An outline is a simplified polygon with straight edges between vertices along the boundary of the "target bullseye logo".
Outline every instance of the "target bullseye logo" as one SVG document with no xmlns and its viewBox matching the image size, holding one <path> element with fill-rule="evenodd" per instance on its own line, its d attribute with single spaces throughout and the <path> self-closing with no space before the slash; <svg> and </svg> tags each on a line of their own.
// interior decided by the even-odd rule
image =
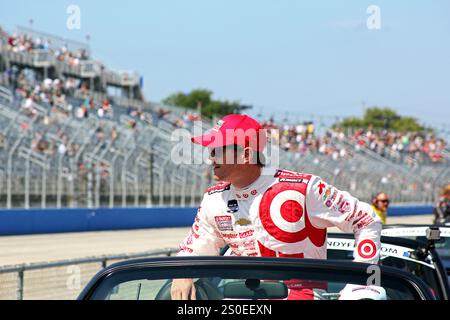
<svg viewBox="0 0 450 320">
<path fill-rule="evenodd" d="M 377 250 L 376 244 L 371 240 L 370 239 L 366 239 L 366 240 L 361 241 L 358 245 L 357 249 L 359 256 L 365 259 L 370 259 L 376 256 Z"/>
<path fill-rule="evenodd" d="M 260 239 L 262 245 L 271 248 L 275 245 L 279 248 L 283 248 L 284 253 L 293 254 L 300 253 L 302 245 L 312 245 L 318 247 L 324 246 L 326 239 L 326 229 L 316 227 L 311 223 L 306 206 L 306 184 L 290 183 L 279 183 L 273 185 L 264 193 L 259 206 L 259 215 L 263 228 L 262 235 Z M 311 243 L 302 244 L 306 240 Z"/>
<path fill-rule="evenodd" d="M 303 207 L 297 202 L 293 200 L 286 200 L 281 206 L 280 211 L 281 215 L 284 220 L 289 222 L 292 223 L 298 222 L 302 217 L 303 213 Z"/>
<path fill-rule="evenodd" d="M 295 233 L 300 231 L 304 229 L 305 225 L 303 217 L 303 208 L 302 204 L 305 198 L 300 192 L 292 190 L 287 190 L 278 194 L 274 197 L 270 206 L 270 216 L 273 222 L 278 228 L 287 233 Z"/>
<path fill-rule="evenodd" d="M 279 241 L 286 243 L 293 243 L 301 241 L 305 239 L 307 235 L 307 231 L 305 229 L 305 214 L 304 210 L 305 196 L 298 190 L 287 189 L 280 185 L 275 185 L 272 190 L 273 192 L 265 193 L 261 201 L 260 208 L 260 217 L 265 230 L 273 237 Z"/>
</svg>

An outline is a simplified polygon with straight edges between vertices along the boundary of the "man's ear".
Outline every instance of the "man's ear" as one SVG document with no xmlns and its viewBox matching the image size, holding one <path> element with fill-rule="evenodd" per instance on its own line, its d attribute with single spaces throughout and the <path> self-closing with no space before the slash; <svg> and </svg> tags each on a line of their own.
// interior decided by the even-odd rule
<svg viewBox="0 0 450 320">
<path fill-rule="evenodd" d="M 371 200 L 373 205 L 377 207 L 377 197 L 378 197 L 380 193 L 377 193 L 372 195 L 372 200 Z"/>
<path fill-rule="evenodd" d="M 376 206 L 376 201 L 377 203 L 376 198 L 372 198 L 371 201 L 372 205 Z"/>
</svg>

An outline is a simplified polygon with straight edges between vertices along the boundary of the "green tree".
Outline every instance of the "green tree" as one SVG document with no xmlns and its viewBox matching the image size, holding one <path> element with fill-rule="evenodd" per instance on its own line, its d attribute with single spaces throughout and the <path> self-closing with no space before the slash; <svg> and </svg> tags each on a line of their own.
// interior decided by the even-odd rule
<svg viewBox="0 0 450 320">
<path fill-rule="evenodd" d="M 372 107 L 366 110 L 362 118 L 350 117 L 344 119 L 334 125 L 334 127 L 351 128 L 366 128 L 371 127 L 375 129 L 390 129 L 396 131 L 403 132 L 414 131 L 412 132 L 433 131 L 429 128 L 426 128 L 419 124 L 418 120 L 416 118 L 398 115 L 396 111 L 389 108 Z"/>
<path fill-rule="evenodd" d="M 363 120 L 365 122 L 366 126 L 371 125 L 375 128 L 389 128 L 392 124 L 401 119 L 401 117 L 393 110 L 389 108 L 382 108 L 374 107 L 372 108 L 368 108 L 365 113 Z"/>
<path fill-rule="evenodd" d="M 350 117 L 346 118 L 340 122 L 335 124 L 333 127 L 353 128 L 357 128 L 366 127 L 364 120 L 356 117 Z"/>
<path fill-rule="evenodd" d="M 404 132 L 409 131 L 413 131 L 417 132 L 424 131 L 428 131 L 431 129 L 423 127 L 419 124 L 418 124 L 416 119 L 412 117 L 402 117 L 402 118 L 392 124 L 392 128 L 396 131 Z"/>
<path fill-rule="evenodd" d="M 242 105 L 239 101 L 215 100 L 212 98 L 213 92 L 206 89 L 195 89 L 188 93 L 177 92 L 169 96 L 162 101 L 166 104 L 185 108 L 195 110 L 200 107 L 202 116 L 209 118 L 213 118 L 215 116 L 221 117 L 233 113 L 240 113 L 244 110 L 251 108 L 253 106 Z"/>
</svg>

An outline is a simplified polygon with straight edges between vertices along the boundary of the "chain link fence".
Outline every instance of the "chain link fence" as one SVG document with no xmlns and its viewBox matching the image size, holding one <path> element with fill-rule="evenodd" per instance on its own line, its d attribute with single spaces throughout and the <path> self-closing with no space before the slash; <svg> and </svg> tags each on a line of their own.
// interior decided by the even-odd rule
<svg viewBox="0 0 450 320">
<path fill-rule="evenodd" d="M 12 266 L 6 266 L 0 267 L 0 300 L 75 300 L 81 291 L 95 274 L 105 267 L 116 262 L 130 259 L 139 258 L 163 256 L 170 256 L 178 251 L 177 249 L 163 249 L 159 250 L 137 253 L 102 256 L 53 262 L 27 264 Z"/>
</svg>

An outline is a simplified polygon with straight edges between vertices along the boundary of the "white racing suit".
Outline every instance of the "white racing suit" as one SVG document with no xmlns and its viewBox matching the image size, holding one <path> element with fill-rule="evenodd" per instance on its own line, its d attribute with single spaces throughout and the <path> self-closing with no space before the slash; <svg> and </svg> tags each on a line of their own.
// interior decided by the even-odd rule
<svg viewBox="0 0 450 320">
<path fill-rule="evenodd" d="M 354 255 L 354 261 L 369 263 L 377 263 L 379 258 L 381 221 L 368 204 L 357 200 L 347 192 L 339 190 L 323 181 L 317 176 L 270 168 L 264 168 L 260 177 L 245 189 L 238 189 L 226 182 L 221 182 L 207 190 L 198 211 L 191 231 L 181 244 L 178 256 L 199 256 L 218 255 L 221 247 L 228 245 L 236 256 L 286 257 L 320 259 L 326 259 L 327 248 L 326 237 L 326 228 L 334 226 L 345 232 L 353 232 L 356 240 Z M 290 290 L 289 299 L 312 297 L 312 292 L 303 281 L 286 282 Z M 321 288 L 316 284 L 311 284 L 310 288 Z"/>
</svg>

